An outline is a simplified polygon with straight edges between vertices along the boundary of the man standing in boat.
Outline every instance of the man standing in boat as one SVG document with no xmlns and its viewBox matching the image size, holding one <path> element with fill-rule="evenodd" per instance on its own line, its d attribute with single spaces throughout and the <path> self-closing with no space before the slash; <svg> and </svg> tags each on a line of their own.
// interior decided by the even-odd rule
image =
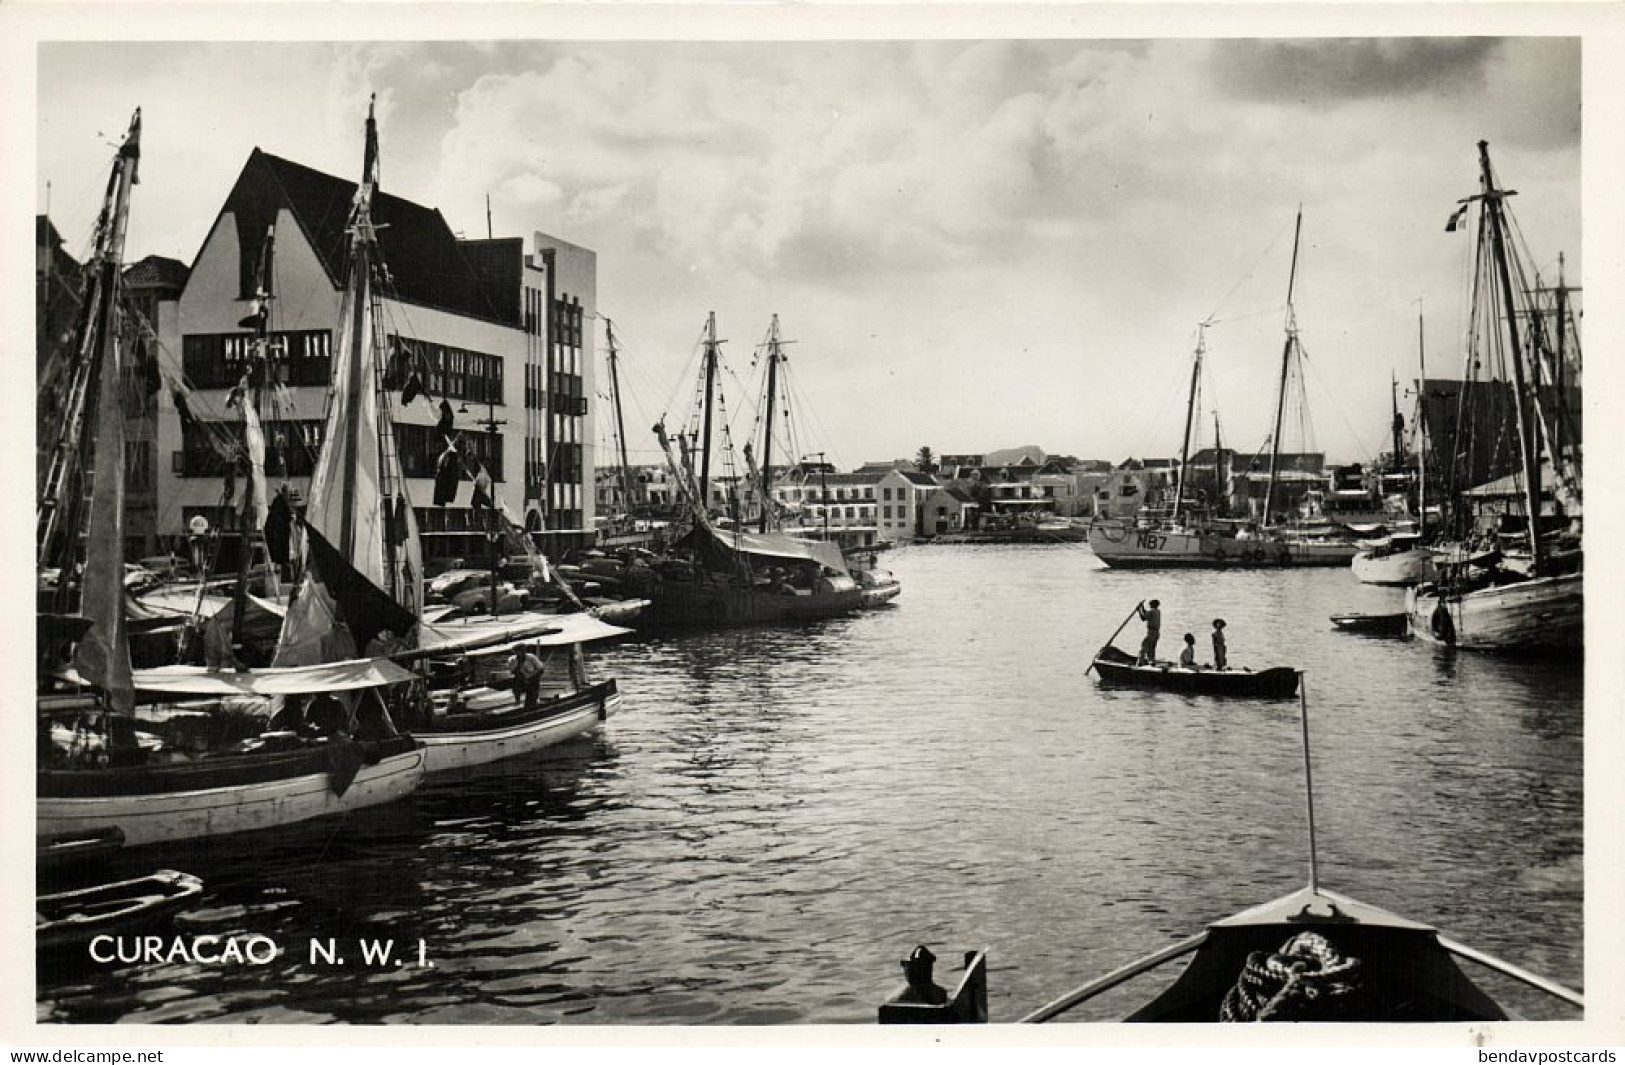
<svg viewBox="0 0 1625 1065">
<path fill-rule="evenodd" d="M 1227 647 L 1224 629 L 1226 624 L 1223 619 L 1214 619 L 1211 636 L 1214 658 L 1214 668 L 1221 671 L 1227 669 Z"/>
<path fill-rule="evenodd" d="M 1151 599 L 1148 606 L 1143 600 L 1137 608 L 1139 618 L 1146 623 L 1146 633 L 1142 643 L 1136 665 L 1154 664 L 1157 644 L 1159 640 L 1161 619 L 1159 600 Z"/>
</svg>

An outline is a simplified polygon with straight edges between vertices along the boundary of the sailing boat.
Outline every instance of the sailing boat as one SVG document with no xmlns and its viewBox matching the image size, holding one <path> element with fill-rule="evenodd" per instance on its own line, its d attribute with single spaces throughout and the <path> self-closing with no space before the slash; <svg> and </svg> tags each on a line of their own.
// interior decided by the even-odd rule
<svg viewBox="0 0 1625 1065">
<path fill-rule="evenodd" d="M 1392 586 L 1410 586 L 1434 578 L 1433 552 L 1427 548 L 1427 470 L 1425 432 L 1425 407 L 1419 396 L 1417 408 L 1421 415 L 1417 420 L 1419 462 L 1414 477 L 1417 520 L 1415 528 L 1396 529 L 1378 540 L 1359 542 L 1361 549 L 1351 562 L 1351 570 L 1361 583 Z M 1406 472 L 1403 421 L 1398 409 L 1397 386 L 1394 382 L 1393 423 L 1394 427 L 1392 467 L 1402 475 Z M 1422 338 L 1422 321 L 1419 315 L 1419 351 Z M 1421 380 L 1425 378 L 1425 356 Z"/>
<path fill-rule="evenodd" d="M 39 508 L 40 549 L 63 544 L 63 578 L 70 574 L 77 535 L 58 519 L 82 511 L 84 503 L 63 493 L 83 480 L 71 470 L 95 442 L 80 603 L 71 668 L 42 662 L 47 688 L 39 700 L 36 840 L 46 850 L 58 841 L 100 837 L 129 846 L 214 836 L 293 823 L 396 800 L 410 793 L 422 777 L 424 760 L 419 744 L 395 731 L 380 689 L 412 679 L 408 671 L 384 659 L 351 660 L 263 671 L 214 672 L 192 667 L 132 670 L 123 586 L 123 414 L 120 269 L 131 192 L 139 159 L 140 115 L 138 110 L 114 163 L 98 235 L 94 312 L 86 317 L 84 395 L 95 394 L 95 417 L 68 429 L 80 435 L 59 445 Z M 308 729 L 260 731 L 252 712 L 284 713 L 308 701 L 315 713 Z M 196 741 L 223 723 L 239 727 L 220 748 L 199 750 Z"/>
<path fill-rule="evenodd" d="M 704 337 L 699 441 L 684 433 L 674 440 L 662 420 L 653 428 L 688 512 L 688 529 L 674 540 L 672 556 L 658 561 L 648 617 L 652 624 L 716 626 L 814 619 L 853 612 L 861 607 L 864 599 L 837 544 L 793 537 L 772 526 L 770 493 L 761 489 L 762 512 L 757 530 L 748 530 L 738 513 L 725 528 L 710 512 L 712 444 L 719 343 L 714 313 L 708 315 Z M 770 462 L 757 480 L 770 485 Z M 698 443 L 699 469 L 695 470 L 692 456 Z M 770 375 L 776 367 L 777 347 L 774 343 Z M 771 460 L 770 442 L 764 445 L 764 459 Z M 767 440 L 771 441 L 771 413 Z"/>
<path fill-rule="evenodd" d="M 382 315 L 378 253 L 370 206 L 377 183 L 378 141 L 376 122 L 369 109 L 364 170 L 351 221 L 352 255 L 334 367 L 324 448 L 311 481 L 303 528 L 307 549 L 304 573 L 283 625 L 275 663 L 290 665 L 355 657 L 357 651 L 415 665 L 424 673 L 396 699 L 412 735 L 421 743 L 427 773 L 459 771 L 523 755 L 596 728 L 621 701 L 615 681 L 589 678 L 580 645 L 626 633 L 583 610 L 572 614 L 520 614 L 463 623 L 422 621 L 421 546 L 407 486 L 396 452 L 379 325 Z M 477 485 L 493 546 L 505 539 L 531 559 L 533 570 L 552 573 L 495 499 Z M 502 658 L 511 653 L 521 665 L 533 659 L 540 672 L 528 685 L 511 684 Z"/>
<path fill-rule="evenodd" d="M 1406 596 L 1411 632 L 1436 644 L 1470 650 L 1582 653 L 1584 629 L 1583 572 L 1579 446 L 1562 422 L 1565 351 L 1550 349 L 1539 310 L 1530 306 L 1530 287 L 1511 241 L 1506 198 L 1514 193 L 1497 187 L 1486 141 L 1479 148 L 1481 192 L 1464 200 L 1447 228 L 1454 231 L 1457 221 L 1475 202 L 1479 208 L 1473 336 L 1493 345 L 1511 369 L 1511 403 L 1517 436 L 1517 468 L 1505 485 L 1521 495 L 1520 549 L 1514 553 L 1495 542 L 1480 550 L 1468 547 L 1438 558 L 1439 580 L 1414 587 Z M 1552 471 L 1553 522 L 1542 522 L 1544 467 Z M 1467 498 L 1500 490 L 1493 484 L 1467 489 L 1454 499 L 1456 521 Z M 1565 336 L 1566 321 L 1560 317 L 1559 341 Z M 1468 355 L 1475 366 L 1481 353 L 1475 350 Z"/>
<path fill-rule="evenodd" d="M 1113 568 L 1233 568 L 1331 566 L 1347 565 L 1355 550 L 1352 545 L 1270 531 L 1236 531 L 1234 524 L 1223 525 L 1196 511 L 1189 479 L 1189 451 L 1205 350 L 1205 322 L 1198 331 L 1173 508 L 1167 520 L 1131 521 L 1101 517 L 1090 523 L 1089 545 L 1100 560 Z M 1301 210 L 1297 219 L 1288 292 L 1288 318 L 1263 515 L 1266 524 L 1271 518 L 1278 473 L 1280 431 L 1290 368 L 1298 351 L 1297 328 L 1292 303 L 1301 228 Z M 1223 481 L 1224 454 L 1215 447 L 1215 474 Z"/>
</svg>

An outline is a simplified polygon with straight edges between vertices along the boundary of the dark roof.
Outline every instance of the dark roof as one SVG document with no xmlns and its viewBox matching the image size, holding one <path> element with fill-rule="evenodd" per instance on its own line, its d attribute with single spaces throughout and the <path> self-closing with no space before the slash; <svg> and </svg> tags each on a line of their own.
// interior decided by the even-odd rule
<svg viewBox="0 0 1625 1065">
<path fill-rule="evenodd" d="M 35 247 L 48 246 L 54 248 L 62 246 L 63 241 L 61 235 L 47 215 L 39 214 L 36 217 Z"/>
<path fill-rule="evenodd" d="M 184 287 L 191 269 L 182 261 L 162 256 L 150 255 L 138 262 L 127 267 L 124 274 L 124 283 L 127 288 L 172 289 L 178 293 Z"/>
<path fill-rule="evenodd" d="M 514 326 L 521 325 L 522 240 L 460 242 L 438 211 L 379 190 L 374 197 L 373 219 L 378 228 L 379 253 L 392 281 L 392 295 L 421 305 Z M 290 209 L 334 286 L 344 283 L 348 242 L 346 228 L 357 184 L 255 149 L 251 154 L 222 210 L 235 216 L 241 252 L 241 295 L 252 295 L 254 273 L 266 232 L 280 207 Z M 512 266 L 498 266 L 500 256 L 511 256 Z"/>
<path fill-rule="evenodd" d="M 966 490 L 956 485 L 950 485 L 945 488 L 946 492 L 961 503 L 976 504 L 975 498 Z"/>
<path fill-rule="evenodd" d="M 936 477 L 932 474 L 921 471 L 917 471 L 899 470 L 898 472 L 906 479 L 912 483 L 924 486 L 933 485 L 937 483 Z"/>
</svg>

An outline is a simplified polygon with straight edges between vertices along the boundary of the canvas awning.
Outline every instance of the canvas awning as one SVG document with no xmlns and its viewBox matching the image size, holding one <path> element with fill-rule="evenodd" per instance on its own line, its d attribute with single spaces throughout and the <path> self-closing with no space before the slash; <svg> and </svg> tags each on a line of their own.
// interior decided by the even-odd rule
<svg viewBox="0 0 1625 1065">
<path fill-rule="evenodd" d="M 773 558 L 812 561 L 841 573 L 848 572 L 838 544 L 797 539 L 778 533 L 753 533 L 740 530 L 719 530 L 706 525 L 706 530 L 718 544 L 731 551 Z"/>
<path fill-rule="evenodd" d="M 569 614 L 536 614 L 507 616 L 497 619 L 484 618 L 465 622 L 450 621 L 437 624 L 425 622 L 420 625 L 418 647 L 407 656 L 418 656 L 480 651 L 489 652 L 521 643 L 551 646 L 590 642 L 625 634 L 631 630 L 607 624 L 587 613 Z"/>
<path fill-rule="evenodd" d="M 134 689 L 139 692 L 189 696 L 287 695 L 361 689 L 401 683 L 415 679 L 415 674 L 385 658 L 352 660 L 311 666 L 259 669 L 240 672 L 209 672 L 205 667 L 176 665 L 133 671 Z M 86 683 L 72 669 L 61 674 L 69 682 Z"/>
</svg>

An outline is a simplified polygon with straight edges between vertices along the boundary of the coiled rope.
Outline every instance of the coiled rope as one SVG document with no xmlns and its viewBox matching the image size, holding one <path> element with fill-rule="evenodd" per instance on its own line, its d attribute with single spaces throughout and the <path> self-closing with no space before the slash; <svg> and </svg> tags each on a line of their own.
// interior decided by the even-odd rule
<svg viewBox="0 0 1625 1065">
<path fill-rule="evenodd" d="M 1310 931 L 1294 935 L 1277 953 L 1251 952 L 1236 985 L 1228 991 L 1220 1006 L 1220 1020 L 1226 1022 L 1290 1021 L 1332 1019 L 1359 985 L 1360 959 L 1341 956 L 1324 937 Z"/>
</svg>

